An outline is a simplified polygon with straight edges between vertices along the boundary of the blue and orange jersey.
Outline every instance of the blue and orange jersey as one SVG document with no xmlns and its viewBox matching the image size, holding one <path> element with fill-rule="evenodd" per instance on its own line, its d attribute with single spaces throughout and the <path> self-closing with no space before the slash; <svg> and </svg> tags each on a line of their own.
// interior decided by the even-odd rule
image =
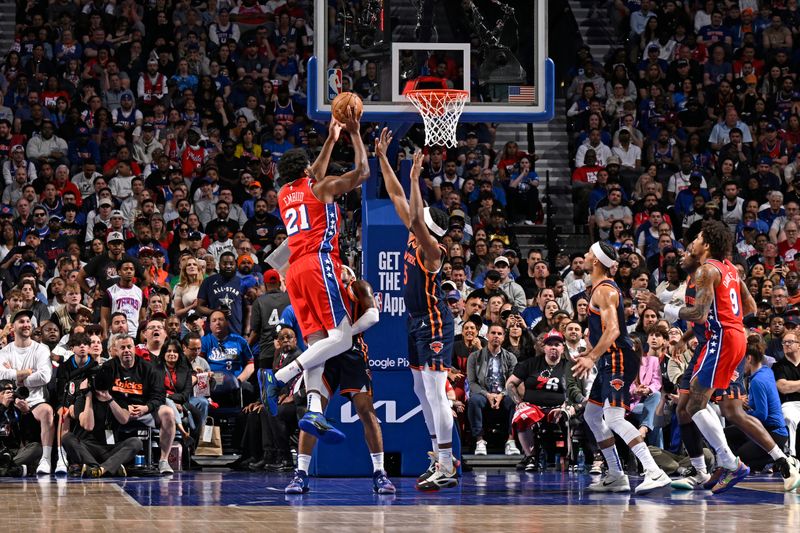
<svg viewBox="0 0 800 533">
<path fill-rule="evenodd" d="M 685 293 L 685 301 L 687 305 L 691 306 L 695 305 L 696 288 L 694 274 L 691 274 L 687 279 L 687 287 Z M 707 323 L 705 322 L 694 322 L 692 327 L 696 338 L 701 345 L 705 343 L 707 339 Z"/>
<path fill-rule="evenodd" d="M 340 256 L 338 236 L 341 217 L 338 205 L 334 203 L 327 204 L 319 200 L 313 192 L 312 186 L 316 182 L 312 178 L 304 177 L 282 187 L 278 195 L 278 202 L 282 219 L 287 231 L 288 244 L 290 251 L 290 262 L 295 262 L 302 257 L 310 255 L 328 254 L 338 260 Z"/>
<path fill-rule="evenodd" d="M 709 259 L 705 262 L 719 270 L 721 279 L 714 292 L 714 299 L 708 313 L 707 323 L 708 331 L 707 335 L 720 332 L 724 329 L 738 331 L 743 333 L 744 329 L 741 306 L 742 299 L 740 289 L 740 281 L 738 271 L 729 260 L 721 261 Z"/>
<path fill-rule="evenodd" d="M 594 286 L 593 290 L 602 285 L 607 285 L 613 288 L 619 294 L 617 309 L 617 316 L 620 334 L 609 349 L 608 354 L 615 350 L 626 349 L 632 349 L 633 345 L 630 337 L 625 326 L 626 320 L 625 320 L 623 296 L 621 291 L 616 283 L 610 279 L 606 279 Z M 592 304 L 589 307 L 588 319 L 589 333 L 589 341 L 593 347 L 600 341 L 604 328 L 599 309 Z"/>
<path fill-rule="evenodd" d="M 437 325 L 441 327 L 443 317 L 442 309 L 447 310 L 441 285 L 442 280 L 441 271 L 433 272 L 427 270 L 424 265 L 421 256 L 422 249 L 413 234 L 410 234 L 407 249 L 404 255 L 404 300 L 407 311 L 414 317 L 429 316 L 433 327 Z M 440 244 L 439 249 L 444 253 L 445 249 Z"/>
</svg>

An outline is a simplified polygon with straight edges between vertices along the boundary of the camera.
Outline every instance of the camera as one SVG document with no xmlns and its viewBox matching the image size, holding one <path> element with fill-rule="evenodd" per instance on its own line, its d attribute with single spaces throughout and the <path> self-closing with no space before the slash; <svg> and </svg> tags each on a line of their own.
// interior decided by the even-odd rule
<svg viewBox="0 0 800 533">
<path fill-rule="evenodd" d="M 86 377 L 88 381 L 90 389 L 93 391 L 110 391 L 114 381 L 113 370 L 110 365 L 98 365 L 87 370 Z"/>
<path fill-rule="evenodd" d="M 29 389 L 23 385 L 17 386 L 16 382 L 12 380 L 0 380 L 0 391 L 11 390 L 13 391 L 13 399 L 15 400 L 19 399 L 24 400 L 28 398 L 30 394 Z"/>
</svg>

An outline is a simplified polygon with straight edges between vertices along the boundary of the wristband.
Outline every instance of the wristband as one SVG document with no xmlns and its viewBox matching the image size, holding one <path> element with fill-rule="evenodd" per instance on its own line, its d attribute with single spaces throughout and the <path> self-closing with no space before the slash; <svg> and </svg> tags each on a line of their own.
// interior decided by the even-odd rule
<svg viewBox="0 0 800 533">
<path fill-rule="evenodd" d="M 671 304 L 666 304 L 664 308 L 664 316 L 667 321 L 671 324 L 679 320 L 679 313 L 681 308 L 675 305 Z"/>
</svg>

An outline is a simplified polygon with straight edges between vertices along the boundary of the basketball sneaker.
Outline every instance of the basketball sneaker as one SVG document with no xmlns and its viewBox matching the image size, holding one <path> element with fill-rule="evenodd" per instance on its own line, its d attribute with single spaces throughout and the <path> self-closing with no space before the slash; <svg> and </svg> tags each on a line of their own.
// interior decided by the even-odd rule
<svg viewBox="0 0 800 533">
<path fill-rule="evenodd" d="M 430 462 L 429 466 L 426 471 L 421 474 L 417 479 L 417 483 L 421 483 L 427 479 L 436 472 L 436 468 L 437 460 L 438 460 L 437 456 L 433 451 L 427 452 Z"/>
<path fill-rule="evenodd" d="M 607 472 L 601 479 L 589 485 L 587 490 L 591 492 L 629 492 L 630 490 L 629 478 L 626 474 L 622 473 L 615 475 Z"/>
<path fill-rule="evenodd" d="M 701 490 L 704 488 L 704 484 L 710 480 L 711 476 L 705 472 L 698 472 L 694 466 L 689 466 L 684 475 L 681 479 L 676 480 L 671 483 L 671 488 L 678 490 Z"/>
<path fill-rule="evenodd" d="M 635 489 L 635 494 L 644 494 L 653 490 L 671 485 L 671 478 L 661 469 L 660 469 L 649 472 L 645 472 L 644 479 Z"/>
<path fill-rule="evenodd" d="M 487 443 L 486 441 L 481 439 L 477 441 L 475 451 L 475 455 L 487 455 Z"/>
<path fill-rule="evenodd" d="M 266 407 L 273 416 L 276 416 L 278 411 L 278 402 L 279 392 L 284 384 L 276 380 L 272 369 L 259 369 L 257 372 L 257 378 L 259 386 L 260 396 L 261 403 Z"/>
<path fill-rule="evenodd" d="M 329 423 L 323 414 L 309 411 L 302 418 L 298 423 L 300 429 L 322 441 L 327 444 L 337 444 L 345 440 L 346 436 L 339 430 Z"/>
<path fill-rule="evenodd" d="M 396 494 L 396 488 L 388 478 L 385 472 L 383 470 L 374 472 L 373 477 L 373 490 L 378 494 Z"/>
<path fill-rule="evenodd" d="M 719 494 L 731 489 L 740 481 L 749 475 L 750 471 L 749 467 L 738 459 L 737 460 L 738 464 L 736 468 L 732 470 L 724 469 L 722 474 L 716 484 L 711 490 L 713 494 Z"/>
<path fill-rule="evenodd" d="M 437 491 L 443 488 L 452 488 L 458 486 L 457 471 L 455 465 L 449 472 L 445 470 L 437 463 L 435 472 L 425 480 L 416 485 L 417 490 L 425 492 L 433 491 Z"/>
<path fill-rule="evenodd" d="M 513 455 L 520 455 L 521 453 L 513 440 L 507 440 L 505 446 L 504 454 L 508 456 Z"/>
<path fill-rule="evenodd" d="M 703 485 L 704 490 L 711 490 L 715 486 L 722 475 L 724 470 L 722 467 L 717 467 L 711 474 L 708 480 Z"/>
<path fill-rule="evenodd" d="M 309 492 L 308 482 L 309 482 L 307 473 L 301 470 L 295 470 L 294 476 L 290 482 L 285 488 L 285 494 L 303 494 Z"/>
<path fill-rule="evenodd" d="M 792 491 L 800 486 L 800 472 L 798 472 L 798 460 L 793 457 L 787 457 L 776 460 L 774 463 L 783 478 L 784 484 L 784 488 L 786 492 Z"/>
</svg>

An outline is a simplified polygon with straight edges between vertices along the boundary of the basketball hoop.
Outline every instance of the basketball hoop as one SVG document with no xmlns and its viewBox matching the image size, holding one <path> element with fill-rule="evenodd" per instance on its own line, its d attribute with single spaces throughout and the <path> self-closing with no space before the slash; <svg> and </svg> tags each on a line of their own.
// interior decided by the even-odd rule
<svg viewBox="0 0 800 533">
<path fill-rule="evenodd" d="M 429 146 L 443 145 L 452 148 L 457 148 L 456 132 L 457 126 L 465 104 L 469 98 L 469 91 L 446 89 L 430 89 L 426 90 L 411 90 L 404 92 L 407 99 L 412 102 L 422 116 L 426 135 L 425 144 Z"/>
</svg>

